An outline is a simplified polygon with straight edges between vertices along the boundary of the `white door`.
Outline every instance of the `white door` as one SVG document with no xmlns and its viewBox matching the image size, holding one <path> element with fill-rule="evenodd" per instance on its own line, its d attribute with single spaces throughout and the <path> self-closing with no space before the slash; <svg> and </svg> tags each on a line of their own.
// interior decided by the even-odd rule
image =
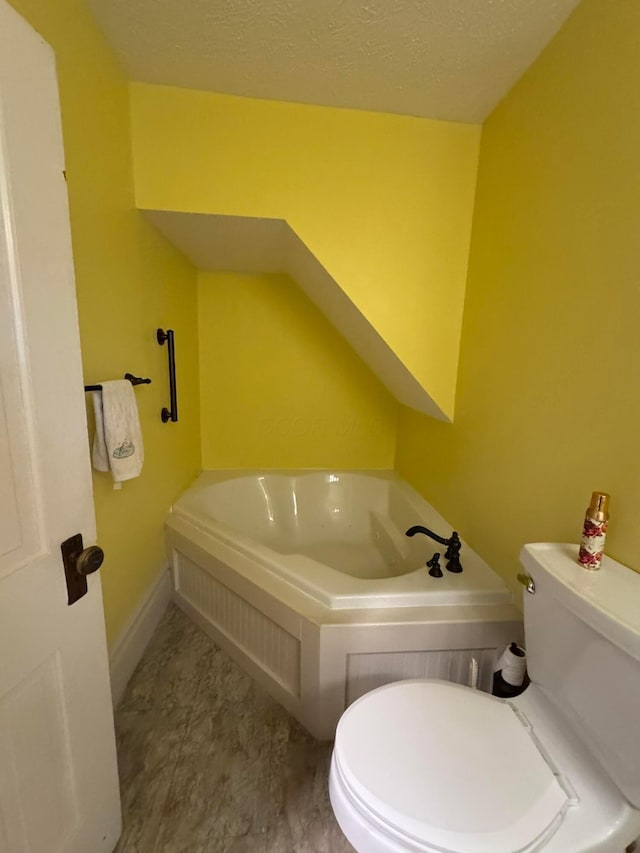
<svg viewBox="0 0 640 853">
<path fill-rule="evenodd" d="M 0 1 L 0 853 L 111 853 L 120 832 L 120 811 L 101 589 L 98 573 L 88 577 L 89 593 L 69 607 L 60 549 L 62 540 L 81 532 L 87 544 L 96 541 L 74 283 L 55 64 L 52 50 L 5 1 Z"/>
</svg>

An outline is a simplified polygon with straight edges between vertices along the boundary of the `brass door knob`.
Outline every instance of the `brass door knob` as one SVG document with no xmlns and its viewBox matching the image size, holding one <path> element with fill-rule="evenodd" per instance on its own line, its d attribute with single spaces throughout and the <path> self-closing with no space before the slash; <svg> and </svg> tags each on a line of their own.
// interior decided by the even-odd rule
<svg viewBox="0 0 640 853">
<path fill-rule="evenodd" d="M 104 562 L 104 552 L 99 546 L 93 545 L 83 550 L 78 556 L 76 562 L 76 571 L 82 575 L 88 575 L 98 570 Z"/>
</svg>

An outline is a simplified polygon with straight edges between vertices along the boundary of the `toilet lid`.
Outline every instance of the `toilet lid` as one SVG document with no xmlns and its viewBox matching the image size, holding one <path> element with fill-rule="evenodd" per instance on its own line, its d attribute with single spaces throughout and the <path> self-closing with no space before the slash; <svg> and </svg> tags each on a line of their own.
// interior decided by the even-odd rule
<svg viewBox="0 0 640 853">
<path fill-rule="evenodd" d="M 334 750 L 336 767 L 352 799 L 365 812 L 394 832 L 449 853 L 512 853 L 532 849 L 531 845 L 550 830 L 566 809 L 569 799 L 535 742 L 526 720 L 508 703 L 469 688 L 433 679 L 397 682 L 368 693 L 348 708 L 338 724 Z"/>
</svg>

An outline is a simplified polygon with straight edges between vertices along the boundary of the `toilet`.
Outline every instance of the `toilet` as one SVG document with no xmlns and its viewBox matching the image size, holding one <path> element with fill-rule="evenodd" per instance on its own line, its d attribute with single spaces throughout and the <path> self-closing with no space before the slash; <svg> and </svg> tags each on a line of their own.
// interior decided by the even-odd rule
<svg viewBox="0 0 640 853">
<path fill-rule="evenodd" d="M 546 853 L 623 853 L 640 835 L 640 575 L 605 557 L 600 571 L 588 571 L 577 564 L 576 546 L 541 543 L 524 546 L 520 557 L 530 582 L 524 597 L 525 632 L 530 685 L 520 696 L 506 701 L 455 683 L 428 679 L 394 682 L 367 693 L 344 711 L 337 728 L 329 781 L 331 804 L 342 831 L 358 853 L 527 853 L 542 850 Z"/>
</svg>

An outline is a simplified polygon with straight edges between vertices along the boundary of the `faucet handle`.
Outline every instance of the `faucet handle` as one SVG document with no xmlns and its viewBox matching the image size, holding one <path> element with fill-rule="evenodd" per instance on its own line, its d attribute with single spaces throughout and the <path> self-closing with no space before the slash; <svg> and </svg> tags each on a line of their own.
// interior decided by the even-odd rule
<svg viewBox="0 0 640 853">
<path fill-rule="evenodd" d="M 427 561 L 426 565 L 429 569 L 429 575 L 433 577 L 442 577 L 443 573 L 439 563 L 440 553 L 436 552 L 431 559 L 432 560 Z"/>
<path fill-rule="evenodd" d="M 448 561 L 446 566 L 447 570 L 453 573 L 461 573 L 463 570 L 459 557 L 461 549 L 461 542 L 457 532 L 453 531 L 448 543 L 447 551 L 445 553 L 445 558 Z"/>
<path fill-rule="evenodd" d="M 445 553 L 445 559 L 449 560 L 458 556 L 460 552 L 461 548 L 461 544 L 459 536 L 457 531 L 453 531 L 450 538 L 447 541 L 447 549 Z"/>
<path fill-rule="evenodd" d="M 452 573 L 463 573 L 463 568 L 458 557 L 448 560 L 446 566 L 447 570 Z"/>
</svg>

